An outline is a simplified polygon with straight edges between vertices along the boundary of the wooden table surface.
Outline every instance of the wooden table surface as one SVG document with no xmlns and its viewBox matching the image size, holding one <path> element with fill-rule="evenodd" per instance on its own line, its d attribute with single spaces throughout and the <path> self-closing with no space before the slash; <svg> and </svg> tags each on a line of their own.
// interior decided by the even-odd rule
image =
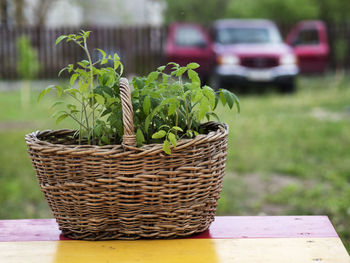
<svg viewBox="0 0 350 263">
<path fill-rule="evenodd" d="M 233 262 L 279 262 L 308 263 L 319 262 L 350 263 L 350 258 L 342 243 L 328 218 L 324 216 L 259 216 L 255 217 L 216 217 L 209 230 L 189 238 L 166 240 L 104 241 L 82 241 L 70 240 L 62 236 L 54 219 L 12 220 L 0 220 L 0 263 L 38 262 L 49 263 L 76 263 L 80 262 L 89 263 L 110 262 L 147 262 L 158 263 L 177 262 L 184 263 L 191 262 L 210 263 Z"/>
</svg>

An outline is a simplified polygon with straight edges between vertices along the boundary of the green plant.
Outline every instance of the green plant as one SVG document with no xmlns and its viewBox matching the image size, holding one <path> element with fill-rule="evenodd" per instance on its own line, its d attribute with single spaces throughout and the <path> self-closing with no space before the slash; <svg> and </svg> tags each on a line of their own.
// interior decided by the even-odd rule
<svg viewBox="0 0 350 263">
<path fill-rule="evenodd" d="M 176 147 L 178 139 L 191 138 L 199 134 L 208 132 L 200 124 L 205 117 L 208 121 L 212 118 L 219 119 L 214 112 L 219 102 L 232 108 L 236 104 L 238 112 L 240 108 L 239 100 L 234 94 L 224 89 L 216 92 L 208 86 L 201 87 L 200 79 L 194 70 L 200 66 L 196 63 L 190 63 L 184 68 L 175 63 L 170 63 L 166 66 L 161 66 L 155 71 L 150 73 L 145 77 L 134 77 L 133 82 L 132 100 L 134 112 L 134 121 L 135 131 L 138 147 L 145 143 L 163 143 L 163 148 L 166 153 L 171 154 L 171 146 Z M 78 123 L 79 129 L 76 133 L 80 143 L 96 144 L 100 145 L 120 143 L 123 135 L 122 110 L 119 89 L 119 80 L 123 72 L 123 66 L 118 55 L 109 56 L 102 50 L 98 49 L 102 56 L 102 58 L 93 63 L 87 44 L 90 31 L 81 31 L 80 33 L 60 36 L 57 40 L 56 45 L 63 40 L 72 41 L 83 49 L 88 59 L 77 63 L 77 67 L 71 64 L 61 70 L 59 74 L 65 70 L 71 73 L 70 82 L 68 87 L 50 86 L 40 93 L 38 100 L 55 88 L 59 97 L 66 94 L 73 98 L 76 104 L 59 101 L 54 103 L 54 106 L 63 105 L 64 109 L 59 111 L 54 114 L 57 123 L 69 116 Z M 113 67 L 106 66 L 109 61 L 113 61 Z"/>
<path fill-rule="evenodd" d="M 238 98 L 232 93 L 224 89 L 216 92 L 208 86 L 201 87 L 200 79 L 194 70 L 200 66 L 196 63 L 189 63 L 186 67 L 181 67 L 177 64 L 172 62 L 165 66 L 158 67 L 156 71 L 149 73 L 147 77 L 136 77 L 132 80 L 134 89 L 132 93 L 133 106 L 135 115 L 134 122 L 137 138 L 138 145 L 145 143 L 159 143 L 163 142 L 163 150 L 169 154 L 171 153 L 170 146 L 176 147 L 178 139 L 187 138 L 191 138 L 207 131 L 202 129 L 200 123 L 205 118 L 209 121 L 212 117 L 219 121 L 219 117 L 214 113 L 219 101 L 232 108 L 235 103 L 239 112 L 240 106 Z M 167 68 L 171 68 L 170 73 L 166 73 Z"/>
<path fill-rule="evenodd" d="M 29 39 L 25 36 L 21 36 L 16 42 L 18 55 L 17 58 L 17 72 L 20 78 L 23 79 L 34 79 L 38 74 L 40 70 L 40 63 L 38 57 L 37 51 L 32 47 Z"/>
<path fill-rule="evenodd" d="M 59 98 L 64 94 L 68 95 L 74 100 L 75 104 L 60 101 L 56 101 L 53 106 L 63 105 L 65 107 L 54 114 L 57 123 L 68 117 L 72 118 L 79 125 L 79 130 L 77 130 L 76 135 L 79 139 L 79 145 L 85 141 L 89 144 L 105 144 L 118 143 L 120 137 L 115 136 L 120 129 L 115 128 L 118 121 L 113 113 L 116 111 L 120 113 L 121 107 L 118 82 L 123 70 L 123 66 L 118 55 L 116 53 L 112 56 L 106 54 L 103 50 L 97 49 L 101 54 L 102 58 L 92 63 L 92 61 L 89 49 L 88 50 L 87 40 L 91 32 L 82 30 L 77 34 L 63 35 L 57 38 L 56 45 L 65 40 L 68 42 L 72 41 L 83 49 L 87 57 L 87 60 L 83 60 L 77 63 L 77 65 L 70 64 L 59 72 L 59 75 L 66 70 L 71 73 L 69 85 L 65 87 L 52 85 L 43 90 L 39 95 L 38 100 L 53 89 L 56 89 Z M 113 67 L 102 67 L 108 64 L 111 60 L 113 63 Z M 109 109 L 109 116 L 106 116 L 106 109 Z"/>
</svg>

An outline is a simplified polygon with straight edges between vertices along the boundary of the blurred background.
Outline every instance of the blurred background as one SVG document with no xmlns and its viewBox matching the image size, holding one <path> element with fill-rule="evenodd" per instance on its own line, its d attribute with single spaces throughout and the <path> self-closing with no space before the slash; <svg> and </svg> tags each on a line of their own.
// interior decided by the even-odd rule
<svg viewBox="0 0 350 263">
<path fill-rule="evenodd" d="M 49 84 L 65 83 L 68 75 L 58 78 L 57 74 L 61 68 L 84 58 L 82 51 L 69 42 L 55 46 L 55 40 L 59 35 L 77 32 L 81 29 L 93 31 L 88 43 L 91 49 L 98 47 L 109 53 L 118 52 L 125 66 L 127 76 L 146 74 L 168 61 L 175 61 L 183 65 L 194 60 L 201 65 L 199 72 L 203 82 L 218 88 L 232 89 L 240 97 L 242 108 L 240 115 L 220 109 L 219 117 L 230 126 L 227 172 L 218 209 L 218 215 L 328 215 L 349 251 L 350 242 L 350 79 L 348 75 L 350 64 L 350 20 L 346 17 L 350 10 L 350 2 L 339 0 L 215 0 L 132 0 L 0 0 L 0 219 L 31 218 L 46 218 L 52 216 L 37 183 L 34 171 L 27 155 L 24 135 L 35 130 L 72 127 L 68 119 L 57 126 L 51 118 L 53 97 L 36 104 L 37 93 Z"/>
</svg>

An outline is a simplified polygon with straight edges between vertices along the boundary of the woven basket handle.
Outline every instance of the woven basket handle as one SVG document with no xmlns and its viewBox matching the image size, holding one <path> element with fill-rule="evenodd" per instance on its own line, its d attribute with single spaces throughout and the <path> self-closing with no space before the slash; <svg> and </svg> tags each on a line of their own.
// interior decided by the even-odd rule
<svg viewBox="0 0 350 263">
<path fill-rule="evenodd" d="M 131 99 L 131 92 L 129 86 L 128 80 L 125 78 L 120 78 L 119 82 L 120 88 L 120 94 L 122 105 L 123 118 L 124 134 L 122 139 L 124 145 L 132 146 L 136 146 L 137 145 L 136 138 L 134 131 L 133 114 L 133 109 Z"/>
</svg>

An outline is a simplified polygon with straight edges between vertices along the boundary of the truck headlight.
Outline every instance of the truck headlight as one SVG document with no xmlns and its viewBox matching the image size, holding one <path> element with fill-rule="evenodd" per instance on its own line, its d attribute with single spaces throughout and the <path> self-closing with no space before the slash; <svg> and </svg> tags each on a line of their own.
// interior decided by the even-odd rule
<svg viewBox="0 0 350 263">
<path fill-rule="evenodd" d="M 280 65 L 286 65 L 297 64 L 297 60 L 295 55 L 291 54 L 286 54 L 288 55 L 284 55 L 280 57 L 279 61 Z"/>
<path fill-rule="evenodd" d="M 217 63 L 220 65 L 235 65 L 239 64 L 239 58 L 237 56 L 233 55 L 221 55 L 217 57 Z"/>
</svg>

